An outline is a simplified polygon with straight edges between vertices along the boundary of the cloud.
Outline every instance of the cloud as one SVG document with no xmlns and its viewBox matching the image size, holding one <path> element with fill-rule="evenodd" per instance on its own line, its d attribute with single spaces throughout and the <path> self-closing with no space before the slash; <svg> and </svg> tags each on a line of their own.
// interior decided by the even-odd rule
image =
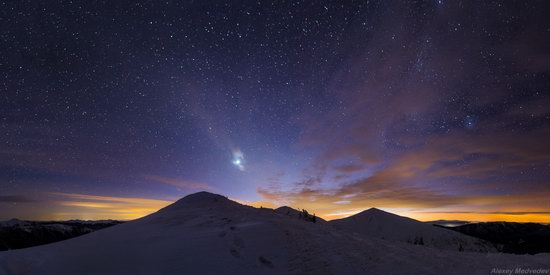
<svg viewBox="0 0 550 275">
<path fill-rule="evenodd" d="M 315 186 L 322 182 L 320 177 L 307 177 L 306 179 L 293 183 L 297 186 L 300 186 L 308 188 L 309 187 Z"/>
<path fill-rule="evenodd" d="M 352 164 L 348 165 L 344 165 L 336 167 L 335 168 L 336 171 L 343 173 L 352 173 L 360 171 L 364 169 L 364 167 L 360 165 L 357 165 Z"/>
<path fill-rule="evenodd" d="M 0 203 L 26 203 L 37 202 L 37 200 L 23 195 L 1 195 L 0 198 Z"/>
<path fill-rule="evenodd" d="M 170 185 L 185 189 L 194 190 L 214 190 L 214 188 L 205 183 L 191 181 L 183 179 L 175 178 L 161 177 L 163 176 L 146 175 L 145 179 L 154 181 L 156 182 Z"/>
<path fill-rule="evenodd" d="M 232 164 L 236 166 L 239 170 L 244 171 L 245 171 L 245 162 L 244 155 L 240 149 L 233 149 L 232 152 Z"/>
<path fill-rule="evenodd" d="M 411 183 L 404 182 L 402 176 L 395 173 L 397 171 L 381 171 L 372 176 L 360 179 L 341 186 L 329 189 L 296 188 L 291 190 L 268 190 L 264 188 L 259 188 L 258 193 L 267 200 L 276 201 L 285 201 L 291 204 L 308 205 L 301 208 L 316 209 L 320 207 L 333 210 L 342 208 L 341 205 L 365 206 L 366 208 L 374 206 L 397 207 L 405 205 L 411 207 L 422 208 L 457 204 L 461 198 L 443 193 L 443 192 L 427 187 L 418 186 Z"/>
<path fill-rule="evenodd" d="M 83 219 L 112 219 L 129 220 L 141 217 L 154 212 L 172 203 L 172 201 L 153 199 L 134 197 L 126 197 L 104 196 L 83 194 L 67 193 L 49 193 L 53 198 L 52 203 L 56 205 L 55 210 L 48 214 L 49 219 L 72 219 L 76 218 Z"/>
</svg>

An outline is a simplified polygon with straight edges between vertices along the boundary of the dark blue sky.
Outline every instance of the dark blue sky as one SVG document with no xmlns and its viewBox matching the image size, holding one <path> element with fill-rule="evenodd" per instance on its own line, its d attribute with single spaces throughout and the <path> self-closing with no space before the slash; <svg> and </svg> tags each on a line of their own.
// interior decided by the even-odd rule
<svg viewBox="0 0 550 275">
<path fill-rule="evenodd" d="M 545 12 L 549 7 L 545 1 L 468 2 L 442 1 L 272 1 L 130 1 L 10 1 L 0 3 L 1 34 L 0 39 L 0 218 L 21 217 L 41 218 L 104 217 L 124 218 L 133 213 L 128 205 L 123 215 L 101 203 L 124 204 L 124 198 L 158 200 L 159 205 L 195 191 L 205 189 L 255 204 L 284 204 L 314 208 L 328 218 L 352 213 L 369 206 L 385 207 L 408 213 L 425 211 L 478 213 L 483 220 L 483 213 L 503 211 L 533 212 L 524 219 L 549 220 L 550 204 L 544 198 L 550 195 L 550 149 L 547 141 L 550 137 L 550 25 Z"/>
</svg>

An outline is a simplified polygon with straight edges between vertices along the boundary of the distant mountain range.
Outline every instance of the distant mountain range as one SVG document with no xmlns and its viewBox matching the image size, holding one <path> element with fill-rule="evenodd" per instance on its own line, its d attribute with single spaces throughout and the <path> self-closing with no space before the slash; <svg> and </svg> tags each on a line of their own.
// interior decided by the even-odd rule
<svg viewBox="0 0 550 275">
<path fill-rule="evenodd" d="M 24 248 L 56 242 L 83 235 L 101 229 L 122 223 L 123 222 L 110 220 L 90 221 L 73 220 L 65 221 L 26 221 L 15 219 L 5 221 L 0 221 L 0 251 L 18 249 Z"/>
<path fill-rule="evenodd" d="M 473 223 L 450 227 L 439 226 L 448 229 L 491 242 L 501 251 L 506 253 L 525 254 L 550 253 L 550 226 L 542 224 L 534 223 L 497 222 L 482 222 L 480 223 Z"/>
<path fill-rule="evenodd" d="M 423 223 L 425 223 L 434 225 L 438 225 L 446 227 L 453 227 L 471 223 L 473 223 L 469 221 L 455 220 L 436 220 L 434 221 L 428 221 Z"/>
<path fill-rule="evenodd" d="M 223 196 L 204 192 L 200 192 L 185 197 L 151 215 L 132 221 L 120 224 L 67 240 L 30 248 L 0 252 L 0 275 L 15 274 L 188 274 L 293 274 L 489 274 L 495 269 L 549 269 L 550 254 L 520 255 L 492 253 L 497 250 L 485 241 L 443 228 L 437 227 L 376 209 L 371 209 L 344 219 L 326 222 L 308 213 L 287 207 L 276 209 L 258 208 L 242 205 Z"/>
</svg>

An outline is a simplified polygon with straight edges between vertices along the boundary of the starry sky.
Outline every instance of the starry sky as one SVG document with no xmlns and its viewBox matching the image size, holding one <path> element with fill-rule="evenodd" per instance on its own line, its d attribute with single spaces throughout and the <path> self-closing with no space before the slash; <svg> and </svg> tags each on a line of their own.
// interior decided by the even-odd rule
<svg viewBox="0 0 550 275">
<path fill-rule="evenodd" d="M 344 217 L 373 206 L 422 220 L 439 219 L 493 220 L 550 222 L 550 26 L 548 1 L 100 1 L 19 1 L 0 1 L 0 219 L 132 219 L 150 213 L 190 193 L 206 190 L 255 206 L 274 207 L 285 205 L 308 209 L 327 219 Z"/>
</svg>

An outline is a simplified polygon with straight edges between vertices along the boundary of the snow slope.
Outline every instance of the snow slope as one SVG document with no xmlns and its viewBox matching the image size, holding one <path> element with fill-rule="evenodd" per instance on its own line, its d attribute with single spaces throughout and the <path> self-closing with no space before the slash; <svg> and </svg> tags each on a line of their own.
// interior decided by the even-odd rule
<svg viewBox="0 0 550 275">
<path fill-rule="evenodd" d="M 146 217 L 65 241 L 38 247 L 0 253 L 0 274 L 311 274 L 489 274 L 492 268 L 550 268 L 550 254 L 542 254 L 531 256 L 493 254 L 447 251 L 353 234 L 336 229 L 328 223 L 313 223 L 278 213 L 270 209 L 259 209 L 239 204 L 219 195 L 201 192 L 190 195 L 159 211 Z"/>
<path fill-rule="evenodd" d="M 490 243 L 483 240 L 438 227 L 409 218 L 400 216 L 380 210 L 376 208 L 372 208 L 352 216 L 342 219 L 330 221 L 332 225 L 339 229 L 382 239 L 432 247 L 441 249 L 457 251 L 461 250 L 465 251 L 482 252 L 497 252 L 497 249 Z"/>
</svg>

